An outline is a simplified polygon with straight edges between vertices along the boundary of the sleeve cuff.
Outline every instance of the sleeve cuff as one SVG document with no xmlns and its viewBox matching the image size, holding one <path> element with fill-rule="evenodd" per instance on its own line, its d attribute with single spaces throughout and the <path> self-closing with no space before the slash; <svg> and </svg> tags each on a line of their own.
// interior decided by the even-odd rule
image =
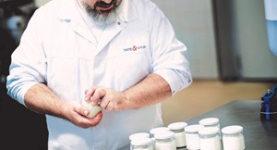
<svg viewBox="0 0 277 150">
<path fill-rule="evenodd" d="M 36 84 L 37 83 L 30 83 L 26 85 L 21 89 L 17 98 L 18 102 L 25 106 L 26 107 L 25 103 L 24 102 L 24 97 L 26 93 L 32 86 Z"/>
<path fill-rule="evenodd" d="M 186 87 L 192 82 L 191 79 L 187 79 L 187 77 L 185 80 L 187 81 L 183 81 L 184 79 L 182 79 L 178 73 L 179 72 L 177 72 L 173 70 L 161 69 L 154 72 L 155 73 L 159 75 L 165 79 L 170 86 L 172 94 L 173 95 L 179 91 Z"/>
</svg>

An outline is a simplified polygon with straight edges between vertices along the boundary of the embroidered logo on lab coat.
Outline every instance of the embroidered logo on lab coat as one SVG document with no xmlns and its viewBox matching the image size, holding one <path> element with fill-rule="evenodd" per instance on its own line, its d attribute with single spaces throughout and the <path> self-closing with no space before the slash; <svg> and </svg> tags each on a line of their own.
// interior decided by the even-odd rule
<svg viewBox="0 0 277 150">
<path fill-rule="evenodd" d="M 133 47 L 122 49 L 125 51 L 136 51 L 141 49 L 145 49 L 147 47 L 145 45 L 137 46 L 136 45 L 132 46 Z"/>
</svg>

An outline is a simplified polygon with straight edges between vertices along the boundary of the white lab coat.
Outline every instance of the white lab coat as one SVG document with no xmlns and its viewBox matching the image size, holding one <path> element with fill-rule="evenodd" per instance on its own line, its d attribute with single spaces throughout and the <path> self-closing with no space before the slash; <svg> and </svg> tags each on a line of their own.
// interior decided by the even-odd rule
<svg viewBox="0 0 277 150">
<path fill-rule="evenodd" d="M 75 0 L 52 0 L 47 4 L 39 8 L 35 13 L 31 19 L 28 26 L 23 35 L 19 46 L 12 55 L 12 63 L 10 69 L 10 74 L 7 79 L 7 87 L 9 95 L 24 105 L 23 97 L 27 90 L 33 85 L 39 82 L 44 83 L 63 100 L 68 101 L 81 101 L 85 90 L 95 85 L 108 87 L 118 91 L 123 91 L 137 83 L 149 74 L 154 72 L 160 75 L 169 83 L 173 94 L 188 86 L 191 82 L 191 77 L 187 55 L 187 51 L 185 45 L 178 41 L 175 37 L 172 27 L 167 19 L 154 3 L 148 0 L 123 0 L 124 9 L 117 22 L 106 26 L 98 43 L 96 43 L 93 35 L 78 13 Z M 49 149 L 68 150 L 114 150 L 129 144 L 128 136 L 133 133 L 140 132 L 148 132 L 152 127 L 163 126 L 161 114 L 160 104 L 158 104 L 138 109 L 130 109 L 119 112 L 103 112 L 103 118 L 98 126 L 86 129 L 80 128 L 66 120 L 52 116 L 46 115 L 48 131 L 49 131 Z"/>
</svg>

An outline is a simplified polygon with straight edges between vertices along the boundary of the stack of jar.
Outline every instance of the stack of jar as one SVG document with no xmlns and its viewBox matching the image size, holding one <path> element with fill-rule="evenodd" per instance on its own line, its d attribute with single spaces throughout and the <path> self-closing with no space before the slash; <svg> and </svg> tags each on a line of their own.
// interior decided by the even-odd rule
<svg viewBox="0 0 277 150">
<path fill-rule="evenodd" d="M 174 150 L 180 149 L 197 150 L 244 150 L 245 148 L 243 132 L 243 127 L 239 126 L 230 126 L 224 127 L 221 131 L 220 129 L 219 118 L 204 118 L 199 121 L 198 124 L 189 125 L 185 122 L 177 122 L 169 124 L 167 127 L 160 127 L 154 128 L 150 130 L 150 134 L 147 132 L 136 133 L 129 136 L 130 142 L 131 143 L 130 150 Z"/>
</svg>

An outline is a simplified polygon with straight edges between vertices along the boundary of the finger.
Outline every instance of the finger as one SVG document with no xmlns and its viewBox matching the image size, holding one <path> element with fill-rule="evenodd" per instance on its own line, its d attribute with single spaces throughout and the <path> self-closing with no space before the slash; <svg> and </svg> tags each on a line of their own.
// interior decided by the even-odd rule
<svg viewBox="0 0 277 150">
<path fill-rule="evenodd" d="M 90 101 L 91 98 L 94 94 L 96 89 L 97 89 L 96 85 L 95 87 L 92 87 L 92 88 L 85 91 L 85 101 Z"/>
<path fill-rule="evenodd" d="M 77 104 L 74 108 L 74 111 L 79 114 L 83 116 L 87 116 L 89 114 L 89 110 L 85 107 L 81 105 Z"/>
<path fill-rule="evenodd" d="M 81 112 L 83 116 L 88 116 L 89 114 L 89 110 L 85 109 L 82 111 Z"/>
<path fill-rule="evenodd" d="M 82 117 L 79 122 L 81 123 L 78 124 L 77 122 L 77 125 L 83 128 L 87 128 L 95 126 L 99 124 L 102 119 L 103 113 L 101 112 L 99 112 L 96 116 L 92 118 Z"/>
<path fill-rule="evenodd" d="M 106 95 L 106 89 L 104 88 L 97 88 L 94 93 L 93 96 L 89 99 L 92 101 L 93 105 L 94 105 L 98 104 L 98 100 L 102 98 Z"/>
<path fill-rule="evenodd" d="M 109 101 L 105 108 L 105 110 L 110 111 L 114 110 L 113 109 L 113 103 L 110 101 Z"/>
<path fill-rule="evenodd" d="M 103 110 L 107 110 L 108 108 L 109 102 L 110 104 L 110 100 L 107 96 L 105 97 L 104 97 L 101 99 L 100 106 Z"/>
<path fill-rule="evenodd" d="M 92 127 L 93 126 L 95 126 L 99 124 L 103 116 L 103 114 L 104 113 L 100 112 L 98 113 L 97 113 L 95 117 L 90 119 Z"/>
</svg>

